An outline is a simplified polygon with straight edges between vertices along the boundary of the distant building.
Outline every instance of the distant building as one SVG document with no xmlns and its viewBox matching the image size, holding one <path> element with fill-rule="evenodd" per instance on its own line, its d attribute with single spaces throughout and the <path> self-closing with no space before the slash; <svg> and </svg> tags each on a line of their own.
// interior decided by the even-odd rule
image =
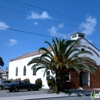
<svg viewBox="0 0 100 100">
<path fill-rule="evenodd" d="M 0 80 L 8 80 L 8 70 L 2 69 L 0 69 Z"/>
<path fill-rule="evenodd" d="M 70 84 L 75 84 L 73 85 L 77 88 L 82 87 L 84 88 L 86 85 L 86 87 L 95 88 L 100 88 L 100 50 L 99 50 L 92 44 L 87 40 L 85 38 L 85 34 L 81 33 L 77 33 L 79 32 L 76 33 L 71 35 L 71 40 L 75 40 L 79 39 L 80 41 L 80 45 L 74 46 L 80 49 L 81 50 L 88 50 L 92 52 L 93 54 L 93 56 L 87 55 L 85 54 L 81 56 L 88 56 L 96 61 L 96 62 L 98 66 L 98 73 L 95 77 L 88 72 L 83 72 L 77 73 L 77 75 L 73 72 L 68 73 L 66 80 L 68 81 L 66 81 L 68 88 L 70 88 Z M 29 53 L 26 54 L 21 56 L 14 59 L 10 60 L 9 65 L 9 79 L 13 79 L 20 78 L 22 79 L 29 78 L 32 83 L 35 83 L 35 81 L 37 78 L 41 78 L 44 86 L 44 88 L 48 88 L 47 82 L 48 74 L 49 73 L 51 75 L 55 75 L 49 71 L 47 73 L 45 76 L 43 76 L 44 70 L 42 69 L 36 72 L 34 71 L 37 69 L 31 69 L 32 66 L 27 66 L 27 64 L 31 59 L 41 55 L 41 54 L 38 53 L 38 51 Z M 49 50 L 51 51 L 50 48 Z"/>
</svg>

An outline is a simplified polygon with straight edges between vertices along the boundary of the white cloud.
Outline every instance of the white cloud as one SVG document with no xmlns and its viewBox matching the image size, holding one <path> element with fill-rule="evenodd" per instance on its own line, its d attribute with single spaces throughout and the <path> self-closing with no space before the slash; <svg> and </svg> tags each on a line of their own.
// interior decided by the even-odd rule
<svg viewBox="0 0 100 100">
<path fill-rule="evenodd" d="M 80 28 L 81 32 L 86 34 L 87 35 L 91 35 L 93 32 L 97 23 L 97 22 L 96 18 L 91 17 L 93 16 L 89 16 L 86 18 L 86 22 L 82 22 L 80 26 Z"/>
<path fill-rule="evenodd" d="M 0 21 L 0 30 L 7 30 L 5 29 L 10 27 L 9 26 L 3 22 Z"/>
<path fill-rule="evenodd" d="M 67 38 L 67 35 L 65 34 L 60 33 L 59 34 L 58 29 L 63 28 L 64 24 L 59 24 L 58 27 L 53 26 L 49 29 L 47 30 L 49 31 L 51 36 L 53 37 L 57 37 L 65 39 Z"/>
<path fill-rule="evenodd" d="M 64 27 L 64 23 L 62 23 L 58 25 L 58 28 L 63 28 Z"/>
<path fill-rule="evenodd" d="M 38 25 L 38 22 L 34 22 L 34 25 Z"/>
<path fill-rule="evenodd" d="M 40 14 L 38 12 L 34 12 L 34 11 L 29 15 L 28 14 L 27 19 L 51 19 L 51 15 L 50 17 L 49 14 L 45 11 Z"/>
<path fill-rule="evenodd" d="M 13 39 L 9 39 L 9 41 L 5 44 L 8 46 L 12 46 L 18 44 L 17 40 Z"/>
</svg>

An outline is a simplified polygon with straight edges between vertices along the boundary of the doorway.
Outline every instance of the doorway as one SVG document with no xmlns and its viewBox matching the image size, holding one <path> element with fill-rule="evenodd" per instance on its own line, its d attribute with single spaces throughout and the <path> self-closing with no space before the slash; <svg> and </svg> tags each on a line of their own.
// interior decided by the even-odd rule
<svg viewBox="0 0 100 100">
<path fill-rule="evenodd" d="M 89 86 L 90 84 L 90 76 L 89 72 L 80 72 L 80 86 Z"/>
</svg>

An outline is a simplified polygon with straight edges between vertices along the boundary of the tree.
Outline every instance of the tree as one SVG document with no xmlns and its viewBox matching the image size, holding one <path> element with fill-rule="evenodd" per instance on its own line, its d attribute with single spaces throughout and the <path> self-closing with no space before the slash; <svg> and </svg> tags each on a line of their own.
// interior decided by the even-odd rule
<svg viewBox="0 0 100 100">
<path fill-rule="evenodd" d="M 95 74 L 97 72 L 96 63 L 94 60 L 88 57 L 84 57 L 82 56 L 83 54 L 94 55 L 89 51 L 81 50 L 77 48 L 74 47 L 79 44 L 80 44 L 79 40 L 69 40 L 54 38 L 53 40 L 52 38 L 53 45 L 52 45 L 47 41 L 44 42 L 47 43 L 51 49 L 51 51 L 50 51 L 46 48 L 45 47 L 41 47 L 39 50 L 39 52 L 44 51 L 44 53 L 40 56 L 32 59 L 28 64 L 28 65 L 35 64 L 33 67 L 36 67 L 37 71 L 42 68 L 45 68 L 45 73 L 49 70 L 53 71 L 54 73 L 55 71 L 55 81 L 57 82 L 55 82 L 57 90 L 56 92 L 59 93 L 59 92 L 64 90 L 66 83 L 66 73 L 70 71 L 75 71 L 80 72 L 84 70 L 88 71 L 93 74 Z"/>
<path fill-rule="evenodd" d="M 4 62 L 2 58 L 0 56 L 0 66 L 4 66 Z"/>
</svg>

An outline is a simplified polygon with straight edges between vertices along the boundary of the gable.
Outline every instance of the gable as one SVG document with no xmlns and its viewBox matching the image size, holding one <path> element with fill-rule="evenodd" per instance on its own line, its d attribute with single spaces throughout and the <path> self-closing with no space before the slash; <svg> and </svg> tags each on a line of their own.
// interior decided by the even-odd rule
<svg viewBox="0 0 100 100">
<path fill-rule="evenodd" d="M 82 49 L 87 50 L 91 52 L 92 52 L 93 56 L 88 55 L 90 56 L 89 57 L 96 61 L 99 66 L 100 64 L 100 50 L 98 49 L 92 44 L 84 38 L 81 38 L 80 40 L 79 38 L 80 44 L 75 46 L 76 47 L 78 47 L 81 51 Z M 87 56 L 85 53 L 84 56 Z"/>
<path fill-rule="evenodd" d="M 86 48 L 91 51 L 95 53 L 99 58 L 100 56 L 100 50 L 97 48 L 92 44 L 84 38 L 82 40 L 81 38 L 81 43 L 80 47 L 82 47 Z"/>
</svg>

